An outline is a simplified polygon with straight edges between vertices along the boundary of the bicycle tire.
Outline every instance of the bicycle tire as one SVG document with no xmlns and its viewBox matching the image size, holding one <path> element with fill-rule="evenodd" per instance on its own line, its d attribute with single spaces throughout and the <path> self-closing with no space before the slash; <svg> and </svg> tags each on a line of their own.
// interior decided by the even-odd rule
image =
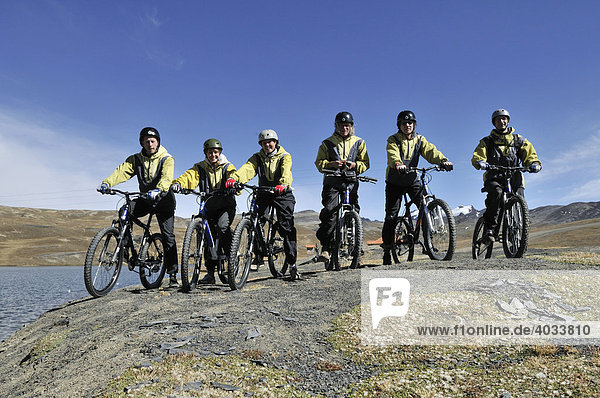
<svg viewBox="0 0 600 398">
<path fill-rule="evenodd" d="M 182 247 L 181 262 L 181 269 L 182 289 L 184 292 L 188 292 L 196 287 L 203 260 L 203 248 L 204 242 L 202 230 L 203 219 L 195 218 L 189 223 L 185 233 Z"/>
<path fill-rule="evenodd" d="M 455 221 L 451 210 L 448 204 L 442 199 L 435 199 L 427 205 L 428 211 L 424 219 L 423 228 L 424 242 L 427 253 L 432 260 L 445 261 L 450 261 L 454 255 L 456 240 L 456 230 Z"/>
<path fill-rule="evenodd" d="M 119 243 L 118 241 L 119 233 L 118 229 L 114 227 L 106 227 L 98 232 L 92 240 L 87 250 L 84 267 L 84 281 L 88 293 L 94 297 L 100 297 L 106 295 L 114 286 L 118 278 L 122 265 L 123 258 L 122 251 L 114 262 L 112 258 L 118 247 Z"/>
<path fill-rule="evenodd" d="M 273 231 L 269 240 L 267 248 L 267 256 L 269 269 L 273 277 L 278 278 L 282 277 L 285 275 L 288 266 L 285 262 L 285 254 L 283 246 L 283 240 L 280 235 L 277 227 L 278 223 L 274 222 L 268 221 L 269 226 L 268 231 Z"/>
<path fill-rule="evenodd" d="M 229 260 L 227 268 L 228 278 L 228 283 L 232 290 L 241 290 L 246 284 L 251 264 L 255 256 L 252 243 L 253 237 L 251 220 L 244 218 L 237 225 L 233 234 Z"/>
<path fill-rule="evenodd" d="M 393 262 L 397 264 L 405 261 L 409 262 L 413 261 L 414 255 L 414 245 L 413 230 L 408 221 L 403 217 L 396 218 L 394 229 L 394 241 L 392 251 Z"/>
<path fill-rule="evenodd" d="M 472 259 L 481 259 L 483 254 L 483 258 L 487 259 L 491 258 L 493 247 L 493 241 L 486 244 L 483 241 L 485 231 L 484 224 L 485 222 L 483 217 L 480 217 L 477 222 L 474 229 L 472 243 Z"/>
<path fill-rule="evenodd" d="M 526 202 L 522 196 L 515 195 L 508 200 L 504 211 L 502 228 L 503 240 L 502 239 L 504 253 L 507 258 L 521 258 L 527 249 L 528 241 L 529 223 L 530 223 L 528 207 Z"/>
<path fill-rule="evenodd" d="M 344 219 L 344 228 L 345 234 L 343 235 L 344 241 L 344 246 L 346 249 L 345 255 L 347 255 L 347 259 L 350 263 L 348 268 L 355 269 L 360 265 L 360 259 L 362 250 L 363 234 L 362 222 L 358 213 L 354 210 L 346 213 Z"/>
<path fill-rule="evenodd" d="M 139 257 L 140 261 L 140 265 L 139 274 L 142 285 L 147 289 L 155 289 L 160 287 L 166 271 L 165 258 L 165 249 L 163 236 L 159 233 L 155 233 L 148 238 L 141 248 Z"/>
</svg>

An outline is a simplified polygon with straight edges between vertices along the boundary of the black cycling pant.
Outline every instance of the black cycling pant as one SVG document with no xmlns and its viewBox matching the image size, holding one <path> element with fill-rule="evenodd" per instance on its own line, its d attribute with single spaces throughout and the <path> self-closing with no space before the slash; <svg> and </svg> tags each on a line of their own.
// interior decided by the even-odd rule
<svg viewBox="0 0 600 398">
<path fill-rule="evenodd" d="M 294 210 L 296 201 L 294 195 L 290 192 L 281 195 L 275 196 L 270 194 L 262 195 L 257 195 L 257 204 L 259 209 L 259 213 L 267 217 L 271 206 L 274 207 L 279 226 L 279 235 L 283 238 L 283 242 L 285 257 L 285 264 L 292 265 L 296 263 L 297 255 L 297 231 L 294 222 Z"/>
<path fill-rule="evenodd" d="M 336 221 L 337 211 L 339 204 L 339 198 L 340 192 L 344 193 L 345 189 L 342 185 L 324 185 L 322 192 L 322 203 L 323 207 L 319 215 L 320 223 L 316 235 L 321 244 L 322 250 L 330 251 L 331 247 L 331 242 L 333 238 L 333 234 L 336 227 Z M 358 202 L 358 183 L 349 184 L 350 190 L 349 200 L 357 212 L 361 211 Z"/>
<path fill-rule="evenodd" d="M 487 192 L 487 196 L 485 200 L 486 209 L 483 215 L 485 226 L 485 230 L 493 230 L 497 227 L 500 208 L 500 202 L 501 202 L 505 184 L 496 180 L 486 180 L 484 184 L 483 192 Z M 514 193 L 520 196 L 524 197 L 524 188 L 522 185 L 520 179 L 515 182 L 511 181 L 511 187 Z"/>
<path fill-rule="evenodd" d="M 386 183 L 385 192 L 386 197 L 385 204 L 385 218 L 382 230 L 382 239 L 384 248 L 391 248 L 394 241 L 394 220 L 398 215 L 401 208 L 403 195 L 407 193 L 411 199 L 411 200 L 415 202 L 415 206 L 419 207 L 421 202 L 421 198 L 418 194 L 421 189 L 421 184 L 419 180 L 415 180 L 411 185 L 403 186 Z"/>
</svg>

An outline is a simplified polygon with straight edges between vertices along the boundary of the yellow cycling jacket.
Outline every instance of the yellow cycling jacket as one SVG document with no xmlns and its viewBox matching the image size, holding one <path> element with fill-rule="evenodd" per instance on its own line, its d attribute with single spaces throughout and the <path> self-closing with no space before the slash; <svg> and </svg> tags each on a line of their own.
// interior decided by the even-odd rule
<svg viewBox="0 0 600 398">
<path fill-rule="evenodd" d="M 536 162 L 542 165 L 533 146 L 528 140 L 516 133 L 514 127 L 509 127 L 509 132 L 506 134 L 498 134 L 494 128 L 489 135 L 481 140 L 473 153 L 472 164 L 476 169 L 480 169 L 478 162 L 483 161 L 490 164 L 508 166 L 519 166 L 520 162 L 525 168 Z M 493 143 L 491 150 L 494 152 L 490 153 L 489 143 Z M 484 182 L 489 173 L 484 173 Z"/>
<path fill-rule="evenodd" d="M 396 173 L 396 163 L 404 164 L 408 167 L 417 167 L 418 163 L 419 155 L 426 159 L 429 163 L 438 165 L 449 160 L 437 149 L 435 145 L 427 141 L 425 137 L 414 132 L 409 140 L 401 131 L 399 131 L 388 138 L 386 147 L 387 157 L 386 182 L 391 175 L 396 175 L 391 173 Z M 416 148 L 419 153 L 414 153 Z"/>
<path fill-rule="evenodd" d="M 227 158 L 221 153 L 218 164 L 214 167 L 206 160 L 197 163 L 172 182 L 177 183 L 183 188 L 192 190 L 199 186 L 201 192 L 211 192 L 217 190 L 224 189 L 225 181 L 235 173 L 236 169 L 234 165 L 228 162 Z"/>
<path fill-rule="evenodd" d="M 293 180 L 292 173 L 292 157 L 282 146 L 277 145 L 271 156 L 265 154 L 262 149 L 250 157 L 247 162 L 238 169 L 234 174 L 232 178 L 241 183 L 246 183 L 259 174 L 259 186 L 274 186 L 278 185 L 291 186 Z"/>
<path fill-rule="evenodd" d="M 143 150 L 139 153 L 134 154 L 130 156 L 114 170 L 112 174 L 102 181 L 112 187 L 127 180 L 137 175 L 141 193 L 157 188 L 165 192 L 169 191 L 174 172 L 174 159 L 163 146 L 159 146 L 159 148 L 155 154 L 149 157 L 145 155 Z"/>
<path fill-rule="evenodd" d="M 350 135 L 345 139 L 335 132 L 331 136 L 324 140 L 319 147 L 315 163 L 318 170 L 322 172 L 328 162 L 338 160 L 348 160 L 356 163 L 356 173 L 361 174 L 368 170 L 370 166 L 369 158 L 366 147 L 365 141 L 354 135 Z"/>
</svg>

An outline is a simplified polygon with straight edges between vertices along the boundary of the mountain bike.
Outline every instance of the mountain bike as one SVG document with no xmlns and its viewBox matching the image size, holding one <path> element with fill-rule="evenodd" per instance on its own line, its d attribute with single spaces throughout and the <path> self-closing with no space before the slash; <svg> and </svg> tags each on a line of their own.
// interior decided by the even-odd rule
<svg viewBox="0 0 600 398">
<path fill-rule="evenodd" d="M 285 255 L 283 245 L 283 239 L 278 235 L 279 223 L 275 215 L 275 209 L 272 205 L 267 211 L 266 218 L 259 213 L 258 205 L 256 201 L 258 193 L 276 195 L 273 187 L 259 186 L 254 186 L 240 183 L 236 183 L 236 188 L 240 189 L 244 188 L 250 191 L 249 202 L 249 211 L 242 214 L 242 218 L 234 230 L 230 255 L 227 268 L 229 284 L 232 290 L 242 289 L 246 283 L 252 264 L 260 265 L 266 255 L 270 272 L 273 277 L 283 277 L 289 265 L 285 264 Z"/>
<path fill-rule="evenodd" d="M 128 265 L 129 270 L 139 273 L 141 283 L 147 289 L 152 289 L 160 287 L 166 270 L 164 259 L 164 242 L 161 233 L 152 233 L 150 227 L 153 215 L 151 212 L 145 224 L 131 215 L 131 207 L 133 199 L 139 198 L 145 194 L 138 192 L 129 192 L 111 189 L 105 194 L 121 194 L 125 200 L 125 204 L 118 210 L 118 218 L 112 221 L 111 226 L 100 230 L 92 240 L 86 254 L 84 269 L 84 280 L 87 291 L 94 297 L 100 297 L 106 295 L 114 286 L 119 276 L 124 258 Z M 144 229 L 141 240 L 137 246 L 133 234 L 133 223 Z"/>
<path fill-rule="evenodd" d="M 228 278 L 226 268 L 224 264 L 227 256 L 222 251 L 222 247 L 219 247 L 219 240 L 213 237 L 214 234 L 210 227 L 205 214 L 205 205 L 208 200 L 212 199 L 217 200 L 223 197 L 224 192 L 220 191 L 216 191 L 208 193 L 182 189 L 181 194 L 192 194 L 196 195 L 199 206 L 198 214 L 192 216 L 184 237 L 182 249 L 181 262 L 181 268 L 182 290 L 188 292 L 196 287 L 203 261 L 203 257 L 205 253 L 209 256 L 211 260 L 217 260 L 217 274 L 222 283 L 228 284 Z"/>
<path fill-rule="evenodd" d="M 448 261 L 452 259 L 455 250 L 456 232 L 455 220 L 449 205 L 443 200 L 434 196 L 428 186 L 432 178 L 431 171 L 443 171 L 442 167 L 437 165 L 425 168 L 412 167 L 407 170 L 420 173 L 421 186 L 415 198 L 420 202 L 415 220 L 411 213 L 411 207 L 416 201 L 411 199 L 406 192 L 403 196 L 405 211 L 402 216 L 397 216 L 394 221 L 394 241 L 392 251 L 392 256 L 395 263 L 399 263 L 404 260 L 413 261 L 416 243 L 420 245 L 424 252 L 433 260 Z M 423 241 L 418 239 L 422 229 Z"/>
<path fill-rule="evenodd" d="M 336 171 L 330 170 L 323 170 L 323 174 L 340 178 L 342 188 L 339 192 L 339 200 L 335 210 L 336 214 L 334 233 L 330 250 L 330 258 L 325 265 L 326 270 L 339 270 L 343 267 L 348 267 L 352 269 L 357 268 L 359 264 L 360 257 L 362 253 L 363 229 L 361 220 L 358 211 L 350 202 L 350 185 L 359 181 L 372 183 L 376 183 L 378 180 L 374 178 L 357 175 L 354 171 L 340 170 Z"/>
<path fill-rule="evenodd" d="M 530 220 L 528 206 L 524 198 L 516 193 L 512 192 L 509 182 L 510 178 L 517 172 L 526 172 L 530 170 L 525 167 L 508 167 L 504 166 L 490 165 L 488 170 L 496 170 L 502 172 L 503 192 L 499 206 L 498 222 L 493 232 L 494 240 L 502 243 L 504 253 L 507 258 L 521 258 L 526 251 L 528 243 L 529 226 Z M 480 217 L 477 222 L 473 233 L 472 248 L 472 253 L 473 259 L 479 259 L 483 257 L 487 259 L 491 257 L 494 242 L 484 236 L 485 232 L 484 222 L 484 218 Z"/>
</svg>

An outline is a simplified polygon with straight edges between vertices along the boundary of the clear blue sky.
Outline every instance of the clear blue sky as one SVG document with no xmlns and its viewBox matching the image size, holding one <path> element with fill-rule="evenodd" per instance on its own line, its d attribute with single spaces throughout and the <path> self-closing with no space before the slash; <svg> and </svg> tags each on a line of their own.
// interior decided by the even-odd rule
<svg viewBox="0 0 600 398">
<path fill-rule="evenodd" d="M 526 174 L 526 196 L 531 207 L 599 200 L 600 104 L 600 2 L 594 1 L 295 1 L 137 1 L 29 0 L 0 2 L 0 177 L 0 205 L 68 209 L 113 209 L 117 199 L 95 193 L 96 185 L 130 154 L 139 151 L 138 132 L 148 124 L 159 129 L 163 144 L 175 158 L 176 176 L 203 158 L 202 142 L 211 137 L 222 139 L 227 157 L 238 167 L 259 149 L 256 135 L 264 128 L 276 129 L 283 147 L 292 154 L 297 210 L 320 209 L 321 178 L 313 164 L 320 142 L 332 133 L 334 115 L 343 109 L 353 113 L 357 135 L 365 139 L 372 163 L 367 175 L 381 179 L 377 185 L 361 185 L 362 216 L 383 219 L 386 138 L 395 132 L 396 113 L 406 108 L 415 111 L 418 121 L 417 129 L 455 164 L 455 172 L 435 174 L 431 188 L 453 207 L 470 204 L 483 209 L 482 174 L 470 165 L 471 155 L 479 140 L 491 131 L 490 113 L 499 106 L 512 112 L 511 124 L 534 144 L 545 168 L 537 175 Z M 197 210 L 193 199 L 180 196 L 177 215 L 186 217 Z M 239 200 L 238 211 L 245 210 L 247 204 Z"/>
</svg>

